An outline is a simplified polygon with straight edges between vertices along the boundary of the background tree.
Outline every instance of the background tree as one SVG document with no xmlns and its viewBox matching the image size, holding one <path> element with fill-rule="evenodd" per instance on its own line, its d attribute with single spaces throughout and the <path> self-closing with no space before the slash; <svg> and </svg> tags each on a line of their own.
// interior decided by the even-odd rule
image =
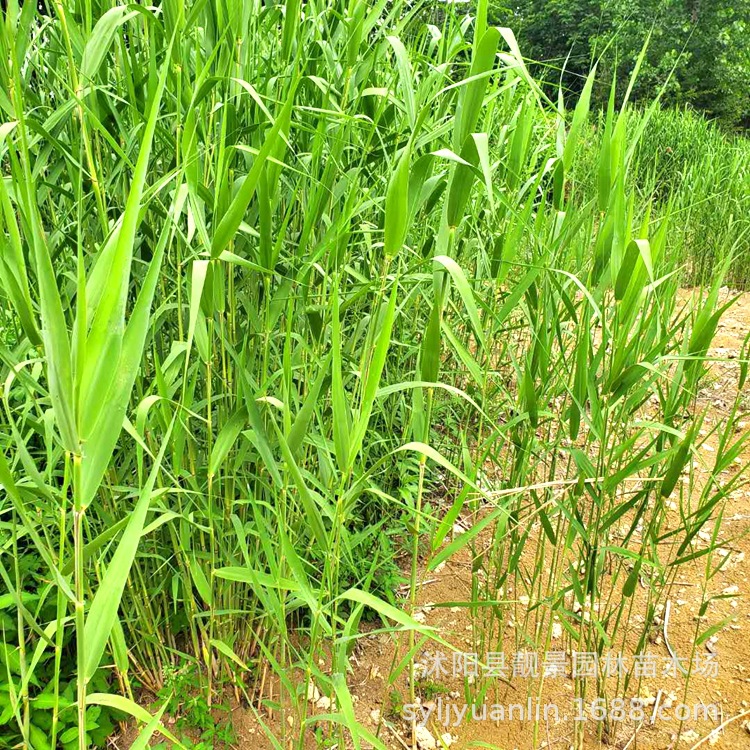
<svg viewBox="0 0 750 750">
<path fill-rule="evenodd" d="M 600 60 L 603 82 L 616 73 L 619 91 L 623 91 L 645 40 L 651 34 L 648 50 L 634 92 L 635 99 L 651 99 L 675 69 L 665 91 L 665 102 L 677 105 L 688 104 L 719 120 L 725 127 L 745 129 L 750 125 L 750 0 L 519 0 L 510 6 L 494 5 L 493 21 L 513 27 L 527 56 L 545 68 L 545 76 L 551 84 L 557 84 L 561 71 L 565 87 L 578 92 L 593 60 Z M 601 99 L 607 96 L 603 87 L 596 95 Z"/>
</svg>

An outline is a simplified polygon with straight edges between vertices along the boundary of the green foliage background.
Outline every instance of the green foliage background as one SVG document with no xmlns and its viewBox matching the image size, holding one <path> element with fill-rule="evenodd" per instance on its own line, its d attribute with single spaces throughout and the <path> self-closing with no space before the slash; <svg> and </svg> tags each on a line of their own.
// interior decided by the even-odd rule
<svg viewBox="0 0 750 750">
<path fill-rule="evenodd" d="M 564 68 L 563 83 L 572 90 L 580 90 L 593 61 L 601 57 L 602 81 L 608 81 L 615 72 L 623 92 L 645 39 L 650 35 L 649 47 L 633 93 L 636 100 L 650 100 L 675 69 L 664 93 L 665 102 L 671 104 L 690 104 L 728 127 L 746 129 L 750 124 L 750 4 L 743 0 L 519 0 L 515 2 L 494 3 L 490 14 L 494 22 L 513 26 L 526 57 L 551 66 L 546 73 L 552 84 L 558 84 L 559 68 Z M 606 99 L 607 89 L 602 85 L 598 91 L 599 99 Z"/>
</svg>

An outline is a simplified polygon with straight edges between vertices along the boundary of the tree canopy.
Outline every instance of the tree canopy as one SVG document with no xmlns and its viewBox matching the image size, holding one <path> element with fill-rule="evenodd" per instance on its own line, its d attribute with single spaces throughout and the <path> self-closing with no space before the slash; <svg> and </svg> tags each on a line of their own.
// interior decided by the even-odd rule
<svg viewBox="0 0 750 750">
<path fill-rule="evenodd" d="M 650 40 L 633 96 L 650 100 L 665 82 L 664 101 L 677 105 L 689 104 L 731 128 L 747 129 L 750 125 L 750 0 L 516 0 L 511 3 L 493 3 L 492 21 L 513 27 L 526 56 L 547 67 L 546 76 L 550 83 L 558 83 L 561 72 L 564 86 L 578 91 L 593 61 L 599 61 L 601 73 L 616 76 L 623 91 L 645 41 Z M 598 96 L 605 97 L 607 91 L 601 90 Z"/>
</svg>

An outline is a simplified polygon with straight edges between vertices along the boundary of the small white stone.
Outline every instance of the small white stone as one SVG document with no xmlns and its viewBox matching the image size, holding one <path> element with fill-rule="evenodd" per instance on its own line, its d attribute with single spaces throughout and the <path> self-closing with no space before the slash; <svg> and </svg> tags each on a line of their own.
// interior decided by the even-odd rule
<svg viewBox="0 0 750 750">
<path fill-rule="evenodd" d="M 419 750 L 437 750 L 437 743 L 434 737 L 426 727 L 422 726 L 416 726 L 416 739 Z"/>
</svg>

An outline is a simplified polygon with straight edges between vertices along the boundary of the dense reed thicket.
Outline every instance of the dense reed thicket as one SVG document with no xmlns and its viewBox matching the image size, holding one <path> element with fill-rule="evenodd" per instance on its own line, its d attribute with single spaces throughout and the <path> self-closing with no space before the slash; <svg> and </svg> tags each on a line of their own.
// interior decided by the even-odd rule
<svg viewBox="0 0 750 750">
<path fill-rule="evenodd" d="M 656 212 L 670 212 L 674 231 L 668 240 L 667 257 L 672 266 L 683 266 L 683 284 L 705 284 L 710 282 L 714 270 L 730 252 L 734 259 L 729 275 L 732 285 L 741 289 L 748 288 L 748 254 L 750 250 L 750 218 L 747 211 L 747 197 L 750 192 L 750 144 L 747 137 L 729 137 L 715 125 L 689 109 L 660 110 L 653 113 L 639 141 L 630 178 L 632 187 L 645 199 L 653 201 Z"/>
<path fill-rule="evenodd" d="M 55 0 L 47 17 L 11 0 L 0 27 L 0 158 L 0 241 L 2 404 L 0 467 L 0 623 L 0 747 L 84 747 L 103 742 L 114 716 L 145 714 L 136 704 L 140 686 L 158 692 L 175 665 L 189 663 L 209 706 L 232 683 L 257 710 L 278 709 L 284 741 L 304 742 L 308 681 L 336 699 L 330 732 L 382 744 L 354 720 L 346 680 L 348 658 L 363 616 L 405 632 L 404 656 L 433 634 L 410 617 L 419 573 L 492 531 L 492 552 L 477 562 L 475 597 L 489 597 L 520 574 L 520 552 L 537 520 L 554 548 L 538 547 L 543 624 L 560 615 L 572 640 L 595 651 L 635 630 L 645 635 L 661 593 L 739 478 L 720 475 L 739 454 L 735 403 L 720 431 L 711 482 L 693 494 L 691 456 L 702 420 L 695 400 L 706 370 L 704 359 L 721 313 L 719 291 L 732 260 L 747 244 L 747 151 L 681 114 L 610 107 L 588 117 L 593 71 L 578 101 L 549 101 L 529 75 L 511 30 L 487 27 L 485 3 L 472 18 L 448 4 L 438 26 L 426 23 L 421 5 L 351 0 L 278 4 L 167 0 L 158 7 Z M 675 300 L 683 265 L 709 287 L 695 308 L 679 310 Z M 645 571 L 653 585 L 644 625 L 631 621 L 630 595 Z M 664 144 L 669 128 L 702 139 L 686 154 Z M 506 608 L 492 607 L 482 637 L 496 639 Z M 467 510 L 477 511 L 478 524 L 454 539 L 453 522 Z M 596 618 L 584 619 L 565 596 L 601 604 Z M 404 602 L 393 595 L 404 569 L 412 593 Z M 681 512 L 668 523 L 664 501 L 671 496 Z M 158 715 L 143 728 L 144 744 L 158 726 Z M 617 596 L 599 585 L 605 567 Z M 271 705 L 262 702 L 270 683 L 279 686 Z M 712 225 L 709 261 L 702 238 Z M 612 536 L 627 518 L 624 539 Z"/>
</svg>

